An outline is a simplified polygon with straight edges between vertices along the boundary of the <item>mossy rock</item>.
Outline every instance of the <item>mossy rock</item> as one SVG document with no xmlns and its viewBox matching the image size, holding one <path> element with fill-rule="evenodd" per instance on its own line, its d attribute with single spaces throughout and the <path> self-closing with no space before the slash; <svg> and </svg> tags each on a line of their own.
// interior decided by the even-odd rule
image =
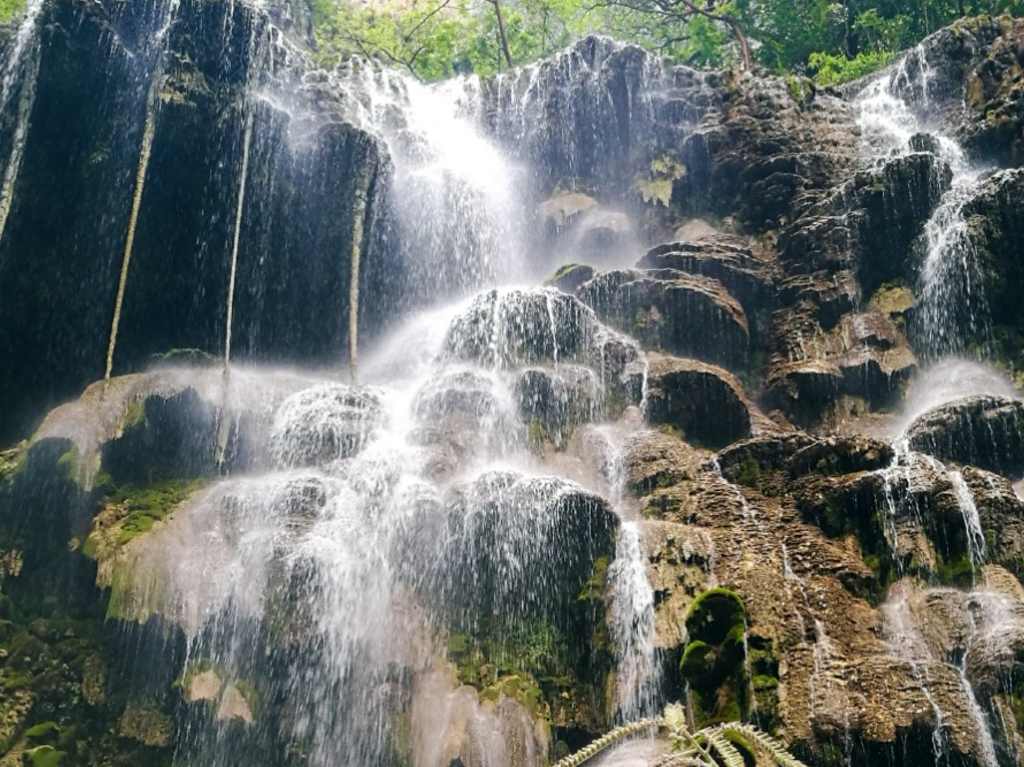
<svg viewBox="0 0 1024 767">
<path fill-rule="evenodd" d="M 56 767 L 65 763 L 66 753 L 58 750 L 49 745 L 43 745 L 25 751 L 23 755 L 24 759 L 24 764 L 34 767 Z"/>
<path fill-rule="evenodd" d="M 711 644 L 720 644 L 726 640 L 727 636 L 738 628 L 742 632 L 745 627 L 745 607 L 741 598 L 733 591 L 723 588 L 714 588 L 700 594 L 691 605 L 686 616 L 686 626 L 689 638 L 702 640 Z"/>
<path fill-rule="evenodd" d="M 173 723 L 170 718 L 159 709 L 144 705 L 129 705 L 123 713 L 118 723 L 118 735 L 133 740 L 150 747 L 166 747 L 171 743 L 173 728 Z"/>
<path fill-rule="evenodd" d="M 171 512 L 204 484 L 203 480 L 192 479 L 188 480 L 168 480 L 143 487 L 125 486 L 112 490 L 104 502 L 103 507 L 94 520 L 93 528 L 86 540 L 82 550 L 84 555 L 98 562 L 111 556 L 135 538 L 150 531 L 156 523 L 165 520 Z"/>
<path fill-rule="evenodd" d="M 748 713 L 751 705 L 748 672 L 747 624 L 745 607 L 742 600 L 736 593 L 724 588 L 715 588 L 700 594 L 689 609 L 685 622 L 689 641 L 684 650 L 680 665 L 680 672 L 691 691 L 698 726 L 740 719 Z"/>
<path fill-rule="evenodd" d="M 544 284 L 556 288 L 567 293 L 575 293 L 577 288 L 592 278 L 596 273 L 593 267 L 583 264 L 572 263 L 561 266 Z"/>
</svg>

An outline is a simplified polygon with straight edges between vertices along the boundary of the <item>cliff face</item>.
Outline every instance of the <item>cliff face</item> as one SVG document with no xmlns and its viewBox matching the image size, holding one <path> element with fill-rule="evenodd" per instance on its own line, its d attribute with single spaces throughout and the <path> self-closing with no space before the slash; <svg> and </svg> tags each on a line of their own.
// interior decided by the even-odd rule
<svg viewBox="0 0 1024 767">
<path fill-rule="evenodd" d="M 376 197 L 388 174 L 388 155 L 377 141 L 348 122 L 303 85 L 304 52 L 246 3 L 166 3 L 159 1 L 127 4 L 43 3 L 26 55 L 38 60 L 17 70 L 5 113 L 4 152 L 20 141 L 20 162 L 8 187 L 10 210 L 0 249 L 0 350 L 18 365 L 5 366 L 0 382 L 5 412 L 0 430 L 7 438 L 24 433 L 44 409 L 102 375 L 126 243 L 132 243 L 114 371 L 134 370 L 151 355 L 191 347 L 219 356 L 225 344 L 225 308 L 242 168 L 259 193 L 244 200 L 239 233 L 234 336 L 236 356 L 315 362 L 343 359 L 349 328 L 347 312 L 354 232 L 360 231 L 358 249 L 370 261 Z M 130 234 L 138 175 L 142 186 Z M 153 133 L 149 147 L 145 137 L 148 116 Z M 373 281 L 373 269 L 366 267 L 362 280 Z"/>
<path fill-rule="evenodd" d="M 0 150 L 18 159 L 3 186 L 10 208 L 0 240 L 0 376 L 5 435 L 23 434 L 50 406 L 103 375 L 126 241 L 132 243 L 112 376 L 47 414 L 30 439 L 0 454 L 0 765 L 35 764 L 540 765 L 590 741 L 617 719 L 640 718 L 668 700 L 684 699 L 692 727 L 743 717 L 776 734 L 812 765 L 1015 765 L 1024 753 L 1024 504 L 1014 486 L 1024 475 L 1024 406 L 1019 395 L 1021 163 L 1024 25 L 1004 18 L 967 20 L 935 34 L 886 71 L 836 92 L 799 78 L 672 67 L 639 49 L 592 37 L 533 67 L 431 91 L 362 61 L 330 73 L 312 71 L 300 47 L 305 21 L 291 5 L 264 13 L 242 2 L 115 5 L 46 2 L 2 114 Z M 357 369 L 369 385 L 339 384 L 338 368 L 384 330 L 394 330 Z M 305 372 L 213 365 L 224 350 L 230 293 L 232 359 L 303 365 Z M 543 289 L 490 287 L 541 272 L 552 275 Z M 194 347 L 142 372 L 150 354 Z"/>
</svg>

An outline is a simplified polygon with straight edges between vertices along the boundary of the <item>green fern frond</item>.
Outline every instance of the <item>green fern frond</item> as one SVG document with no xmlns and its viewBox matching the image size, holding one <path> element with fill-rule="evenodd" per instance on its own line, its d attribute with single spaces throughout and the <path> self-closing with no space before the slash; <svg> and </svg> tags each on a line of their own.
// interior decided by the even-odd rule
<svg viewBox="0 0 1024 767">
<path fill-rule="evenodd" d="M 719 756 L 726 767 L 745 767 L 745 763 L 741 753 L 726 736 L 726 732 L 719 727 L 703 729 L 697 733 L 695 737 L 708 743 Z"/>
<path fill-rule="evenodd" d="M 651 718 L 624 725 L 616 728 L 579 751 L 560 760 L 552 767 L 578 767 L 596 756 L 616 743 L 638 734 L 646 730 L 660 728 L 664 721 L 660 718 Z"/>
<path fill-rule="evenodd" d="M 678 703 L 666 707 L 662 717 L 647 719 L 617 727 L 581 750 L 558 761 L 553 767 L 578 767 L 619 742 L 648 730 L 659 728 L 667 730 L 673 750 L 653 762 L 652 767 L 745 767 L 743 755 L 729 737 L 736 738 L 752 749 L 769 756 L 778 767 L 807 767 L 788 752 L 781 742 L 751 725 L 739 722 L 726 723 L 706 728 L 694 733 L 687 728 L 685 709 Z"/>
<path fill-rule="evenodd" d="M 755 746 L 770 756 L 779 767 L 806 767 L 806 765 L 789 753 L 781 742 L 753 726 L 745 723 L 734 722 L 722 725 L 718 728 L 725 733 L 734 733 L 748 740 Z"/>
</svg>

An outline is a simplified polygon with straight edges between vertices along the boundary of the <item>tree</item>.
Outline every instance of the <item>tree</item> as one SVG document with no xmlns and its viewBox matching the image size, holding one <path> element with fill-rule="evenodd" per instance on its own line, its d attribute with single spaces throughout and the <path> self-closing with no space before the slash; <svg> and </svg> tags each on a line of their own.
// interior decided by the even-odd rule
<svg viewBox="0 0 1024 767">
<path fill-rule="evenodd" d="M 699 0 L 703 4 L 690 0 L 597 0 L 591 8 L 616 8 L 636 14 L 641 17 L 652 17 L 655 22 L 663 25 L 665 39 L 662 48 L 690 40 L 693 30 L 693 23 L 701 19 L 721 25 L 729 31 L 737 45 L 742 68 L 749 69 L 752 65 L 751 47 L 741 19 L 736 12 L 734 4 L 728 0 Z M 696 30 L 702 29 L 698 23 Z"/>
</svg>

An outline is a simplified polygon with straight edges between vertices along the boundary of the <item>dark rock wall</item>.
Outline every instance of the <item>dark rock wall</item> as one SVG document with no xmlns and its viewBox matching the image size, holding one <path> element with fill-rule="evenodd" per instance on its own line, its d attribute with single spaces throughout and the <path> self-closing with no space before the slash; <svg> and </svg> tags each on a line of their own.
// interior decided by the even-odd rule
<svg viewBox="0 0 1024 767">
<path fill-rule="evenodd" d="M 367 198 L 361 252 L 366 290 L 387 284 L 369 262 L 383 249 L 373 223 L 378 189 L 387 182 L 390 161 L 379 142 L 315 104 L 302 85 L 303 54 L 246 4 L 183 1 L 167 33 L 166 51 L 158 45 L 157 31 L 167 5 L 158 1 L 122 6 L 55 0 L 44 6 L 36 96 L 7 228 L 0 246 L 0 354 L 6 362 L 0 375 L 0 437 L 6 440 L 26 432 L 46 409 L 102 375 L 135 180 L 150 84 L 160 72 L 154 138 L 139 215 L 113 371 L 136 369 L 149 355 L 184 346 L 223 353 L 227 290 L 246 119 L 253 119 L 247 194 L 240 237 L 234 328 L 236 358 L 283 359 L 317 364 L 347 359 L 349 280 L 357 212 L 357 190 Z M 11 143 L 15 120 L 5 113 L 0 150 Z M 384 303 L 368 299 L 365 325 Z"/>
</svg>

